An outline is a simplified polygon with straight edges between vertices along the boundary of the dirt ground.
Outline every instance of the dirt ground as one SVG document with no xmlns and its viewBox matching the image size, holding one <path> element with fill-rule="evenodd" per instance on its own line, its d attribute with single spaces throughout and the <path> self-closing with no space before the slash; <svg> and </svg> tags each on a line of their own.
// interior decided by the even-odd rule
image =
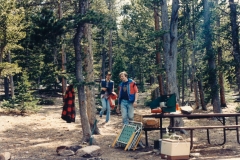
<svg viewBox="0 0 240 160">
<path fill-rule="evenodd" d="M 62 109 L 61 97 L 55 99 L 55 105 L 49 106 L 43 106 L 41 110 L 36 114 L 32 114 L 23 116 L 14 114 L 5 114 L 1 109 L 0 116 L 0 153 L 5 152 L 10 152 L 13 160 L 29 159 L 30 160 L 40 159 L 53 160 L 83 159 L 75 156 L 65 157 L 57 155 L 56 148 L 63 145 L 67 146 L 76 145 L 81 145 L 82 147 L 81 140 L 82 134 L 79 114 L 77 110 L 76 122 L 68 124 L 60 118 Z M 138 149 L 134 151 L 126 151 L 122 148 L 112 148 L 111 145 L 122 127 L 121 121 L 121 117 L 116 115 L 111 115 L 110 122 L 104 125 L 100 125 L 105 121 L 105 115 L 101 118 L 97 115 L 99 130 L 100 128 L 101 135 L 95 135 L 94 137 L 97 143 L 101 148 L 103 153 L 98 159 L 109 160 L 130 160 L 135 159 L 135 155 L 148 151 L 153 150 L 153 141 L 159 139 L 159 131 L 154 131 L 148 132 L 150 147 L 143 149 Z M 194 132 L 194 146 L 190 153 L 198 153 L 201 155 L 197 157 L 191 157 L 191 159 L 231 159 L 233 158 L 240 159 L 240 146 L 237 142 L 236 137 L 236 131 L 227 131 L 227 140 L 226 144 L 222 146 L 210 145 L 207 142 L 205 130 L 198 130 Z M 207 123 L 220 123 L 215 120 L 208 119 L 192 120 L 184 119 L 185 125 L 203 125 Z M 222 134 L 221 130 L 215 130 L 210 134 L 212 142 L 221 142 Z M 143 155 L 138 158 L 140 160 L 150 160 L 161 159 L 159 155 L 152 153 L 151 154 Z M 223 113 L 233 113 L 238 103 L 229 102 L 228 107 L 223 109 Z M 150 114 L 150 109 L 140 104 L 135 110 L 135 113 Z M 141 141 L 145 144 L 145 138 L 143 133 Z M 231 119 L 227 119 L 227 123 L 232 123 Z M 190 137 L 187 135 L 182 135 L 185 139 Z M 211 106 L 208 106 L 209 112 L 211 112 Z M 168 119 L 163 123 L 169 124 Z M 200 109 L 193 112 L 202 112 Z M 230 96 L 229 101 L 234 97 Z M 143 97 L 141 100 L 143 104 Z"/>
</svg>

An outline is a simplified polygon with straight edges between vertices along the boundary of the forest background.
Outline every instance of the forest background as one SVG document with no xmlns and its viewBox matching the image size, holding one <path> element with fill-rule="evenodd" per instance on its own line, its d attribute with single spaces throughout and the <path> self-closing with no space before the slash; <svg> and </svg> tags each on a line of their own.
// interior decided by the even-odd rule
<svg viewBox="0 0 240 160">
<path fill-rule="evenodd" d="M 226 107 L 225 91 L 233 89 L 240 92 L 240 61 L 239 38 L 239 1 L 229 0 L 139 0 L 124 1 L 116 0 L 6 0 L 0 0 L 0 72 L 4 94 L 2 100 L 1 107 L 9 109 L 17 109 L 22 113 L 39 108 L 37 104 L 51 103 L 35 96 L 44 91 L 52 93 L 60 92 L 64 94 L 67 83 L 73 83 L 76 88 L 83 133 L 82 140 L 89 141 L 96 117 L 96 105 L 99 101 L 98 92 L 94 89 L 99 87 L 99 80 L 105 78 L 105 71 L 111 71 L 116 85 L 120 82 L 118 75 L 121 71 L 126 71 L 137 83 L 141 92 L 146 92 L 144 85 L 149 84 L 153 93 L 157 92 L 145 104 L 160 95 L 176 93 L 179 102 L 182 106 L 187 103 L 191 92 L 196 96 L 194 101 L 196 108 L 207 110 L 206 104 L 210 102 L 215 113 L 222 113 L 222 107 Z M 100 133 L 97 126 L 94 133 Z"/>
</svg>

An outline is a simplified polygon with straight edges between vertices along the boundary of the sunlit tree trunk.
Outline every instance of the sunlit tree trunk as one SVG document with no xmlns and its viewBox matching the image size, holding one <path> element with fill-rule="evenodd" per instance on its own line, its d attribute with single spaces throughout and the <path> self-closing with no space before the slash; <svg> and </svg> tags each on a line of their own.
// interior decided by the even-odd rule
<svg viewBox="0 0 240 160">
<path fill-rule="evenodd" d="M 74 41 L 75 58 L 76 60 L 75 64 L 76 66 L 76 79 L 78 83 L 77 88 L 78 92 L 79 110 L 81 120 L 83 136 L 82 139 L 83 142 L 87 142 L 90 140 L 91 132 L 91 131 L 87 114 L 86 99 L 85 92 L 85 88 L 83 75 L 82 66 L 83 68 L 82 59 L 83 55 L 82 54 L 82 49 L 81 45 L 80 45 L 83 40 L 84 28 L 85 23 L 84 25 L 81 21 L 77 25 L 76 34 L 75 32 Z M 88 6 L 88 0 L 79 0 L 78 3 L 79 6 L 77 14 L 79 14 L 84 15 Z"/>
<path fill-rule="evenodd" d="M 179 98 L 177 84 L 177 78 L 176 74 L 177 64 L 177 43 L 178 39 L 177 35 L 178 17 L 179 1 L 177 0 L 172 1 L 172 12 L 171 16 L 170 25 L 169 26 L 168 15 L 168 9 L 166 0 L 163 0 L 161 4 L 162 6 L 162 16 L 162 26 L 164 31 L 169 31 L 170 29 L 170 32 L 165 33 L 163 37 L 163 49 L 165 57 L 165 63 L 167 78 L 167 93 L 169 94 L 174 93 L 178 96 L 176 97 Z"/>
<path fill-rule="evenodd" d="M 94 123 L 96 119 L 96 109 L 95 100 L 94 81 L 94 75 L 93 60 L 92 43 L 91 30 L 91 26 L 90 24 L 86 24 L 85 26 L 84 33 L 84 37 L 86 38 L 87 42 L 84 46 L 85 62 L 85 70 L 87 74 L 85 79 L 86 83 L 88 83 L 90 84 L 86 86 L 87 107 L 87 113 L 89 121 L 90 126 L 92 131 L 94 127 Z M 93 132 L 97 134 L 100 134 L 100 132 L 96 124 L 94 131 L 91 132 Z"/>
<path fill-rule="evenodd" d="M 156 39 L 156 61 L 158 68 L 158 72 L 161 72 L 162 68 L 162 62 L 161 58 L 160 47 L 159 42 L 160 44 L 160 39 L 158 36 Z M 159 23 L 159 4 L 157 3 L 155 4 L 154 5 L 154 12 L 155 26 L 155 30 L 156 32 L 160 30 Z M 163 95 L 164 93 L 162 79 L 162 74 L 160 73 L 158 73 L 157 80 L 158 78 L 159 89 L 160 95 Z"/>
<path fill-rule="evenodd" d="M 168 31 L 163 36 L 163 44 L 164 60 L 166 69 L 167 89 L 167 94 L 171 94 L 175 93 L 177 96 L 178 101 L 179 99 L 179 94 L 177 84 L 177 71 L 176 73 L 177 67 L 177 44 L 178 38 L 177 31 L 178 21 L 178 17 L 179 1 L 177 0 L 172 1 L 172 10 L 170 24 L 169 26 L 168 15 L 168 10 L 167 1 L 163 0 L 161 4 L 162 27 L 164 31 Z M 174 126 L 183 126 L 184 124 L 182 118 L 174 118 Z M 184 132 L 186 131 L 182 130 L 180 131 Z"/>
</svg>

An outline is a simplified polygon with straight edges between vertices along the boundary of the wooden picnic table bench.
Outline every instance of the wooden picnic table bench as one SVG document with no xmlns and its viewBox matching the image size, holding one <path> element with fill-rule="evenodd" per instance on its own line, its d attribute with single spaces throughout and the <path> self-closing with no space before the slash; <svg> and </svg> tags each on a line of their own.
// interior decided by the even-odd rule
<svg viewBox="0 0 240 160">
<path fill-rule="evenodd" d="M 207 139 L 209 144 L 211 144 L 209 133 L 209 129 L 223 129 L 223 134 L 224 138 L 223 143 L 218 144 L 218 145 L 222 145 L 226 143 L 226 130 L 236 130 L 237 141 L 240 145 L 239 136 L 239 131 L 238 133 L 240 125 L 225 125 L 223 126 L 201 126 L 185 127 L 169 127 L 169 129 L 178 130 L 182 129 L 186 130 L 190 130 L 190 149 L 192 149 L 193 145 L 193 130 L 202 129 L 206 129 L 207 131 Z"/>
<path fill-rule="evenodd" d="M 160 126 L 156 128 L 144 128 L 145 134 L 146 146 L 148 146 L 148 137 L 147 132 L 150 131 L 155 130 L 159 130 L 160 132 L 160 139 L 162 139 L 163 132 L 167 129 L 163 128 L 162 123 L 163 118 L 170 118 L 171 120 L 170 122 L 173 124 L 169 125 L 173 127 L 167 127 L 173 131 L 183 129 L 186 130 L 190 130 L 190 134 L 191 148 L 193 147 L 193 130 L 202 129 L 206 129 L 207 131 L 207 135 L 208 143 L 211 144 L 211 142 L 209 136 L 209 130 L 211 129 L 215 129 L 222 128 L 223 130 L 223 143 L 222 143 L 218 145 L 222 145 L 225 144 L 226 140 L 226 130 L 236 130 L 237 141 L 240 145 L 239 134 L 239 129 L 240 125 L 238 123 L 238 118 L 240 115 L 240 113 L 203 113 L 199 114 L 193 113 L 195 114 L 159 114 L 143 115 L 143 118 L 148 118 L 152 117 L 153 118 L 159 118 L 160 120 Z M 175 127 L 174 124 L 174 118 L 179 118 L 179 117 L 191 119 L 195 119 L 212 118 L 216 118 L 217 120 L 221 122 L 219 126 L 211 126 L 211 124 L 210 124 L 207 126 L 193 126 Z M 226 125 L 226 117 L 234 117 L 235 123 L 234 125 Z"/>
</svg>

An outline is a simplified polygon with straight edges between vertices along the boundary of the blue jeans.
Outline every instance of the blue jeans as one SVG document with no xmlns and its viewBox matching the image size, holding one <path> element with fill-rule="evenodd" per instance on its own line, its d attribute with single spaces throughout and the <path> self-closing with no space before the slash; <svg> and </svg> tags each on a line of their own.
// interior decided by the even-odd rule
<svg viewBox="0 0 240 160">
<path fill-rule="evenodd" d="M 131 103 L 127 100 L 121 100 L 121 108 L 122 120 L 123 124 L 129 124 L 129 120 L 132 121 L 134 117 L 134 110 L 133 103 Z"/>
<path fill-rule="evenodd" d="M 101 98 L 102 106 L 102 108 L 100 112 L 100 116 L 102 116 L 104 114 L 105 110 L 107 110 L 106 117 L 106 122 L 108 122 L 110 118 L 110 105 L 108 99 L 104 98 Z"/>
</svg>

